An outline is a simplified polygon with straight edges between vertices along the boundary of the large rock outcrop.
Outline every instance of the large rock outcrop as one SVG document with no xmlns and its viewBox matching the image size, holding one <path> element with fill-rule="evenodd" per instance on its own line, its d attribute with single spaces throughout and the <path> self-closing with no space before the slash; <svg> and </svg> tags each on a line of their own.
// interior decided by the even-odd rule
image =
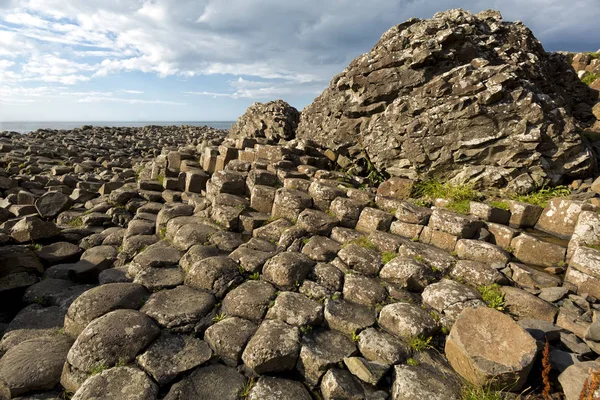
<svg viewBox="0 0 600 400">
<path fill-rule="evenodd" d="M 505 186 L 512 181 L 530 187 L 548 182 L 556 184 L 566 179 L 588 176 L 596 167 L 595 157 L 578 130 L 578 109 L 588 110 L 593 103 L 591 91 L 581 83 L 563 55 L 546 53 L 531 31 L 521 23 L 504 22 L 497 11 L 487 11 L 475 14 L 456 9 L 437 14 L 430 20 L 411 19 L 388 30 L 371 51 L 355 59 L 312 104 L 303 109 L 297 133 L 297 138 L 314 140 L 320 145 L 356 159 L 364 152 L 377 170 L 404 177 L 449 179 L 478 182 L 482 185 Z"/>
<path fill-rule="evenodd" d="M 264 138 L 276 142 L 280 139 L 289 140 L 294 139 L 300 115 L 297 109 L 282 100 L 278 100 L 265 103 L 253 103 L 231 128 L 230 137 L 255 138 Z"/>
</svg>

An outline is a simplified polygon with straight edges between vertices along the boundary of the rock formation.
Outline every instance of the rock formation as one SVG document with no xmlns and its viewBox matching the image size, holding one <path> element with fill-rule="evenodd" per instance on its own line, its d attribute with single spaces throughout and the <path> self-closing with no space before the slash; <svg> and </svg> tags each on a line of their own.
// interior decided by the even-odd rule
<svg viewBox="0 0 600 400">
<path fill-rule="evenodd" d="M 524 24 L 504 22 L 498 12 L 486 11 L 475 15 L 461 10 L 451 10 L 436 15 L 430 20 L 411 19 L 388 30 L 371 51 L 357 58 L 340 74 L 333 78 L 329 87 L 310 105 L 303 109 L 297 135 L 342 154 L 357 157 L 363 152 L 377 169 L 391 175 L 413 178 L 431 177 L 475 182 L 487 186 L 504 186 L 515 180 L 531 188 L 546 182 L 556 184 L 564 180 L 589 176 L 596 168 L 595 157 L 578 130 L 579 109 L 589 110 L 593 102 L 590 90 L 578 80 L 562 55 L 546 53 L 539 42 Z"/>
<path fill-rule="evenodd" d="M 260 138 L 264 138 L 276 142 L 280 139 L 289 140 L 294 139 L 300 115 L 298 110 L 281 100 L 277 100 L 266 103 L 254 103 L 238 120 L 233 126 L 230 133 L 231 137 Z"/>
</svg>

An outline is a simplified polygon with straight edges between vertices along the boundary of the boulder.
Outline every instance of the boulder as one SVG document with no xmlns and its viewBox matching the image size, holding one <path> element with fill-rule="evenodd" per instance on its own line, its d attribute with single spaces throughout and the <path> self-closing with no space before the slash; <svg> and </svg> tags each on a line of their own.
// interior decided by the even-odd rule
<svg viewBox="0 0 600 400">
<path fill-rule="evenodd" d="M 204 338 L 218 357 L 226 364 L 235 368 L 240 363 L 242 353 L 249 340 L 254 334 L 258 327 L 255 323 L 238 317 L 228 317 L 212 325 L 205 331 Z"/>
<path fill-rule="evenodd" d="M 233 368 L 222 365 L 216 364 L 197 369 L 191 374 L 172 386 L 164 400 L 181 400 L 192 399 L 215 400 L 237 400 L 246 383 L 245 377 Z"/>
<path fill-rule="evenodd" d="M 465 309 L 456 320 L 446 341 L 445 352 L 450 363 L 455 370 L 473 385 L 487 387 L 508 388 L 512 391 L 520 391 L 533 365 L 537 352 L 537 347 L 535 339 L 508 316 L 490 308 L 480 307 Z"/>
<path fill-rule="evenodd" d="M 562 198 L 556 198 L 549 201 L 537 222 L 535 228 L 563 239 L 571 239 L 580 215 L 583 211 L 595 211 L 596 207 L 586 202 Z"/>
<path fill-rule="evenodd" d="M 300 337 L 298 328 L 277 320 L 264 320 L 248 343 L 242 355 L 242 359 L 246 365 L 258 374 L 273 373 L 281 372 L 293 369 L 299 354 L 300 348 Z"/>
<path fill-rule="evenodd" d="M 297 133 L 297 138 L 309 140 L 337 152 L 357 159 L 364 150 L 368 158 L 363 163 L 394 176 L 413 178 L 434 177 L 438 179 L 453 178 L 457 181 L 471 181 L 484 186 L 505 186 L 523 174 L 531 182 L 531 189 L 542 178 L 557 183 L 566 178 L 588 177 L 595 169 L 595 158 L 590 148 L 578 134 L 574 117 L 568 112 L 553 112 L 558 108 L 570 109 L 580 102 L 593 103 L 591 92 L 570 70 L 570 66 L 563 55 L 546 53 L 540 43 L 522 23 L 503 22 L 499 12 L 487 11 L 475 14 L 459 9 L 434 14 L 429 20 L 413 18 L 388 30 L 371 51 L 357 58 L 340 74 L 334 77 L 327 89 L 302 111 Z M 556 149 L 551 153 L 545 152 L 546 147 Z"/>
<path fill-rule="evenodd" d="M 276 143 L 279 139 L 290 140 L 294 138 L 300 115 L 297 109 L 282 100 L 278 100 L 265 103 L 253 103 L 247 110 L 237 121 L 232 127 L 230 131 L 230 137 L 237 138 L 265 138 Z"/>
<path fill-rule="evenodd" d="M 10 229 L 10 234 L 13 239 L 20 243 L 50 238 L 58 234 L 59 230 L 53 222 L 49 221 L 43 221 L 35 216 L 29 216 L 23 218 Z"/>
<path fill-rule="evenodd" d="M 62 212 L 68 209 L 72 203 L 72 201 L 69 197 L 64 194 L 60 192 L 53 192 L 51 191 L 44 194 L 38 198 L 35 202 L 35 207 L 37 211 L 42 218 L 53 218 Z"/>
<path fill-rule="evenodd" d="M 566 400 L 577 400 L 589 397 L 584 397 L 580 396 L 584 388 L 585 382 L 589 379 L 591 372 L 600 370 L 600 362 L 596 361 L 588 361 L 584 362 L 579 362 L 572 365 L 559 375 L 558 379 L 563 389 Z M 588 398 L 596 398 L 600 397 L 600 389 L 598 389 Z"/>
<path fill-rule="evenodd" d="M 291 380 L 264 376 L 259 379 L 250 391 L 247 397 L 248 400 L 311 400 L 312 398 L 309 392 L 300 382 Z"/>
</svg>

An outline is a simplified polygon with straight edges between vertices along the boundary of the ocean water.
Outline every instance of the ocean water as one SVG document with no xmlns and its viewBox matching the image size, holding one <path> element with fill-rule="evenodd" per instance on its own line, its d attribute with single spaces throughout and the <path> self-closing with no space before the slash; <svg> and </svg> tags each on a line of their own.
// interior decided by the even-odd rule
<svg viewBox="0 0 600 400">
<path fill-rule="evenodd" d="M 38 129 L 70 129 L 82 127 L 84 125 L 119 127 L 138 127 L 150 125 L 169 126 L 176 125 L 207 126 L 219 129 L 229 129 L 236 121 L 22 121 L 13 122 L 15 121 L 6 122 L 0 121 L 0 132 L 5 131 L 12 131 L 25 134 Z"/>
</svg>

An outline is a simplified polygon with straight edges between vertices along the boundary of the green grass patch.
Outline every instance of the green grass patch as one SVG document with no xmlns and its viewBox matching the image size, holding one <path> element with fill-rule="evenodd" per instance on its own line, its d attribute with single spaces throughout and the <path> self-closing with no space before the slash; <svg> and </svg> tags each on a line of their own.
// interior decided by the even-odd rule
<svg viewBox="0 0 600 400">
<path fill-rule="evenodd" d="M 479 387 L 468 385 L 464 387 L 463 392 L 461 396 L 461 400 L 504 400 L 505 396 L 503 392 L 494 390 L 489 387 Z"/>
<path fill-rule="evenodd" d="M 564 186 L 548 187 L 543 186 L 532 193 L 525 195 L 518 195 L 514 196 L 514 200 L 540 206 L 541 207 L 545 208 L 550 200 L 554 198 L 562 197 L 566 197 L 570 195 L 571 191 L 568 187 Z"/>
<path fill-rule="evenodd" d="M 167 229 L 166 227 L 160 229 L 159 234 L 160 238 L 163 239 L 166 237 Z"/>
<path fill-rule="evenodd" d="M 589 52 L 591 53 L 587 53 L 591 56 L 592 59 L 596 59 L 600 58 L 600 52 Z"/>
<path fill-rule="evenodd" d="M 599 78 L 600 78 L 600 74 L 592 73 L 587 73 L 582 77 L 581 81 L 586 84 L 589 85 Z"/>
<path fill-rule="evenodd" d="M 83 221 L 81 216 L 78 216 L 69 222 L 68 225 L 74 227 L 80 227 L 84 225 Z"/>
<path fill-rule="evenodd" d="M 359 340 L 359 334 L 355 331 L 351 334 L 353 342 L 357 343 Z"/>
<path fill-rule="evenodd" d="M 157 177 L 157 181 L 162 185 L 164 185 L 165 175 L 163 174 L 159 174 Z"/>
<path fill-rule="evenodd" d="M 41 250 L 43 246 L 42 245 L 38 243 L 34 243 L 32 246 L 32 250 L 37 252 L 37 251 Z"/>
<path fill-rule="evenodd" d="M 421 335 L 418 335 L 413 337 L 409 339 L 409 345 L 413 352 L 419 352 L 433 348 L 432 344 L 431 346 L 432 337 L 425 337 Z"/>
<path fill-rule="evenodd" d="M 442 198 L 451 201 L 446 207 L 451 210 L 464 214 L 468 214 L 470 207 L 470 201 L 476 200 L 481 197 L 480 193 L 475 190 L 471 184 L 462 184 L 454 185 L 448 182 L 442 183 L 436 180 L 430 180 L 416 183 L 410 196 L 418 200 L 423 204 L 431 204 L 436 198 Z"/>
<path fill-rule="evenodd" d="M 313 328 L 312 326 L 308 325 L 304 325 L 300 327 L 300 331 L 303 335 L 307 335 L 311 333 Z"/>
<path fill-rule="evenodd" d="M 406 360 L 407 365 L 412 366 L 418 366 L 419 364 L 419 362 L 415 359 L 411 357 Z"/>
<path fill-rule="evenodd" d="M 378 250 L 375 244 L 365 236 L 362 236 L 350 242 L 350 244 L 354 244 L 361 247 L 376 250 Z"/>
<path fill-rule="evenodd" d="M 490 307 L 501 311 L 504 310 L 505 304 L 504 294 L 500 291 L 500 285 L 496 284 L 490 285 L 482 285 L 477 288 L 482 296 L 483 301 Z"/>
<path fill-rule="evenodd" d="M 256 272 L 254 273 L 250 275 L 249 274 L 249 279 L 252 280 L 259 280 L 260 278 L 260 273 L 258 272 Z"/>
<path fill-rule="evenodd" d="M 397 257 L 398 254 L 394 252 L 385 252 L 383 253 L 382 254 L 382 260 L 383 264 L 386 264 L 392 260 Z"/>
<path fill-rule="evenodd" d="M 505 210 L 509 210 L 510 207 L 508 202 L 504 201 L 491 201 L 487 203 L 492 207 Z"/>
<path fill-rule="evenodd" d="M 596 250 L 600 250 L 600 245 L 596 245 L 589 244 L 585 245 L 586 247 L 591 248 Z"/>
</svg>

